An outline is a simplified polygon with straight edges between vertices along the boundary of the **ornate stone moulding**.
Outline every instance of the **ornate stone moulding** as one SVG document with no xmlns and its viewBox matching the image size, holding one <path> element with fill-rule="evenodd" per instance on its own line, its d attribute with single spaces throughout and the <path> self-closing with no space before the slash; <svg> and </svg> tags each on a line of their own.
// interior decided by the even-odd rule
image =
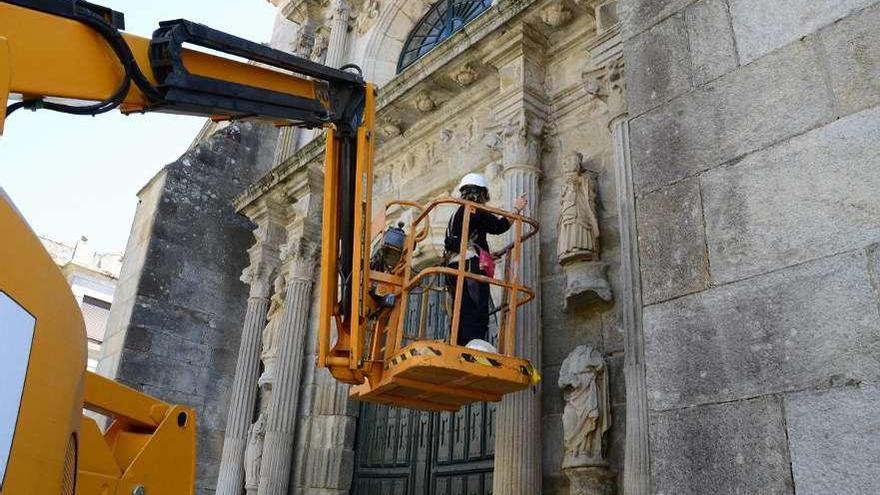
<svg viewBox="0 0 880 495">
<path fill-rule="evenodd" d="M 324 142 L 323 136 L 319 135 L 283 162 L 269 171 L 261 178 L 248 187 L 245 191 L 234 199 L 233 204 L 237 211 L 241 212 L 253 203 L 267 194 L 281 184 L 286 182 L 298 171 L 314 163 L 319 163 L 323 160 Z"/>
</svg>

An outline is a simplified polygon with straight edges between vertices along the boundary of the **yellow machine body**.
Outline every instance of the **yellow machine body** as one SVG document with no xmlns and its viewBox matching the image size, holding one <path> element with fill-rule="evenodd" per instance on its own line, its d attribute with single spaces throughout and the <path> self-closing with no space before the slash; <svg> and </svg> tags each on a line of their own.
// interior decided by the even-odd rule
<svg viewBox="0 0 880 495">
<path fill-rule="evenodd" d="M 0 232 L 4 233 L 0 247 L 0 291 L 31 316 L 35 322 L 19 406 L 14 425 L 0 425 L 14 430 L 4 477 L 0 483 L 0 494 L 63 494 L 100 495 L 131 494 L 137 486 L 143 486 L 147 493 L 189 494 L 193 491 L 195 476 L 195 413 L 190 408 L 168 404 L 85 370 L 86 361 L 85 332 L 82 314 L 63 276 L 38 239 L 5 195 L 0 191 Z M 85 408 L 113 419 L 104 433 L 93 418 L 83 414 Z M 5 332 L 22 330 L 0 323 Z"/>
<path fill-rule="evenodd" d="M 82 414 L 85 369 L 87 356 L 85 330 L 81 312 L 63 276 L 41 244 L 0 189 L 0 290 L 33 318 L 35 324 L 30 348 L 20 350 L 30 353 L 18 413 L 4 479 L 0 483 L 0 494 L 62 494 L 62 475 L 71 440 L 77 436 Z M 10 328 L 7 314 L 0 324 L 5 334 L 14 330 L 28 330 Z"/>
</svg>

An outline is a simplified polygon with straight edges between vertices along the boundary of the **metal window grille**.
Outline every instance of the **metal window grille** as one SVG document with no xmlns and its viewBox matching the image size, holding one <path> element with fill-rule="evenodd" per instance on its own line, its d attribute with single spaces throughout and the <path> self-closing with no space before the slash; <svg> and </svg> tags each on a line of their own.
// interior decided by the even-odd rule
<svg viewBox="0 0 880 495">
<path fill-rule="evenodd" d="M 411 32 L 405 44 L 398 63 L 398 72 L 403 70 L 478 16 L 493 5 L 493 0 L 441 0 L 432 7 L 418 23 Z"/>
</svg>

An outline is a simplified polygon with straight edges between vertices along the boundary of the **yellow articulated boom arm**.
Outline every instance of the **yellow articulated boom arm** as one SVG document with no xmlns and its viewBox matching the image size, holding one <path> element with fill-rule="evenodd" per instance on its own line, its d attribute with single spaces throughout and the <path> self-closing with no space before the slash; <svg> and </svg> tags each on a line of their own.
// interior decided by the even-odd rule
<svg viewBox="0 0 880 495">
<path fill-rule="evenodd" d="M 23 110 L 49 110 L 80 115 L 95 115 L 117 109 L 124 113 L 163 112 L 207 117 L 217 120 L 264 120 L 278 125 L 328 129 L 328 164 L 347 178 L 334 196 L 353 202 L 355 155 L 363 171 L 371 173 L 372 165 L 357 149 L 373 132 L 365 127 L 365 115 L 371 115 L 375 89 L 364 82 L 357 67 L 331 68 L 185 20 L 163 21 L 150 39 L 124 33 L 123 14 L 82 0 L 0 0 L 0 98 L 11 105 L 0 105 L 0 134 L 11 114 Z M 0 188 L 0 260 L 7 261 L 0 266 L 0 332 L 5 338 L 0 350 L 0 495 L 131 495 L 188 495 L 194 491 L 196 415 L 189 407 L 171 405 L 85 371 L 86 340 L 82 315 L 61 273 L 9 199 Z M 109 416 L 113 423 L 103 432 L 83 408 Z M 188 49 L 184 45 L 211 50 L 207 52 Z"/>
<path fill-rule="evenodd" d="M 0 97 L 4 102 L 12 94 L 22 100 L 6 108 L 0 107 L 0 133 L 7 115 L 22 108 L 51 110 L 84 115 L 94 115 L 118 108 L 125 113 L 158 111 L 210 117 L 216 119 L 256 119 L 273 121 L 278 124 L 311 127 L 343 124 L 355 128 L 363 112 L 365 85 L 359 74 L 327 67 L 293 55 L 185 20 L 164 21 L 149 39 L 121 32 L 124 27 L 123 14 L 79 0 L 0 0 Z M 245 62 L 183 47 L 185 43 L 249 61 Z M 75 106 L 60 99 L 86 100 L 93 103 Z"/>
<path fill-rule="evenodd" d="M 84 383 L 84 408 L 112 417 L 114 422 L 102 434 L 94 418 L 82 416 L 79 434 L 79 455 L 77 459 L 77 494 L 100 494 L 105 493 L 132 494 L 140 492 L 144 494 L 189 494 L 194 487 L 196 450 L 195 415 L 192 409 L 181 405 L 173 406 L 93 373 L 86 371 Z"/>
</svg>

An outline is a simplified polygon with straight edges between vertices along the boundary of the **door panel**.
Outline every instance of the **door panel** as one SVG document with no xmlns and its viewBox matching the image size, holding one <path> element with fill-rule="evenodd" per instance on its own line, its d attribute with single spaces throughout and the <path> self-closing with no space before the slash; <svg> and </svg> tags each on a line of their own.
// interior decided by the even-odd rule
<svg viewBox="0 0 880 495">
<path fill-rule="evenodd" d="M 430 413 L 363 403 L 358 423 L 357 458 L 353 495 L 491 495 L 494 448 L 494 428 L 496 404 L 477 403 L 463 408 L 457 413 Z M 420 293 L 412 295 L 408 303 L 406 336 L 409 340 L 418 335 L 418 325 L 423 314 L 426 322 L 425 334 L 428 339 L 446 339 L 449 323 L 444 291 L 431 290 L 425 299 Z M 497 330 L 490 327 L 490 341 L 496 342 Z M 443 287 L 442 281 L 435 280 L 430 283 L 435 287 Z M 427 312 L 422 313 L 422 304 L 428 304 Z"/>
</svg>

